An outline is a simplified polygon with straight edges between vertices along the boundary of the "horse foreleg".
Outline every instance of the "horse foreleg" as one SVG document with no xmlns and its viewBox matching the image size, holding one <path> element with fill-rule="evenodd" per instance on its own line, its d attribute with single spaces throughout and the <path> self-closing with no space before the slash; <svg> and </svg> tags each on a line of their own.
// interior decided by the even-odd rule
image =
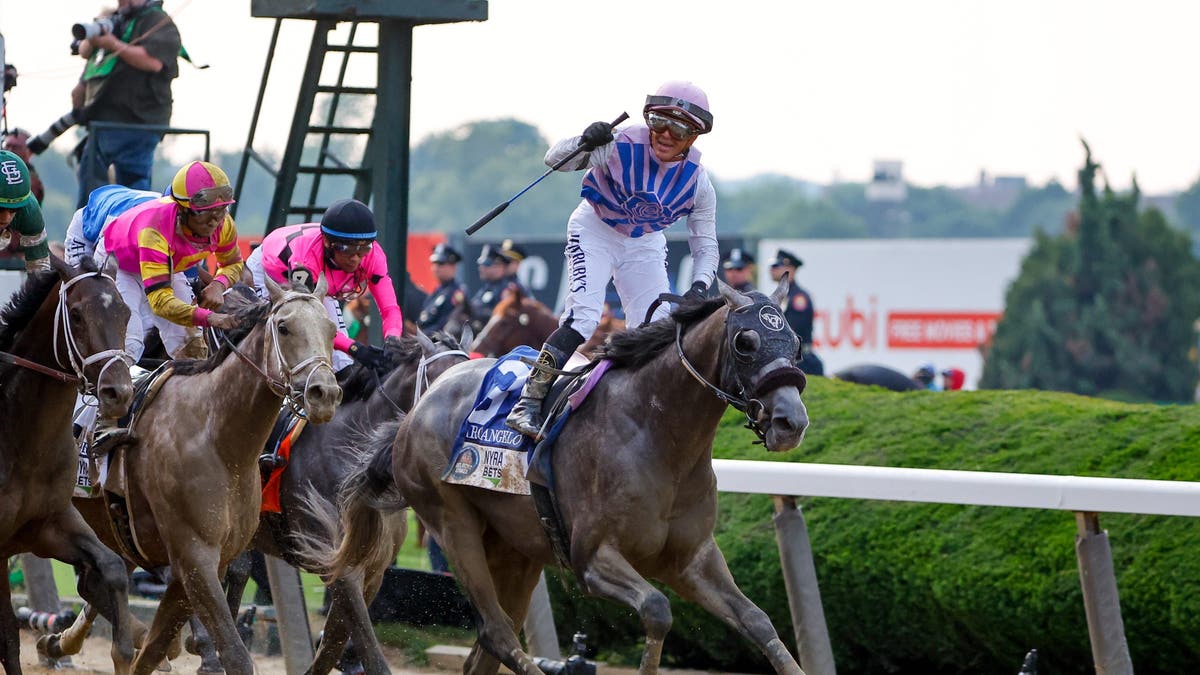
<svg viewBox="0 0 1200 675">
<path fill-rule="evenodd" d="M 148 675 L 158 667 L 168 655 L 168 651 L 182 626 L 186 623 L 191 610 L 186 593 L 179 578 L 172 578 L 167 585 L 142 646 L 133 663 L 133 675 Z"/>
<path fill-rule="evenodd" d="M 342 654 L 350 638 L 350 632 L 346 613 L 342 606 L 344 589 L 337 587 L 338 581 L 334 581 L 329 587 L 332 597 L 325 623 L 323 628 L 319 646 L 309 667 L 304 675 L 326 675 L 334 668 Z"/>
<path fill-rule="evenodd" d="M 673 618 L 667 597 L 646 581 L 616 549 L 604 543 L 587 562 L 582 575 L 583 584 L 589 593 L 601 597 L 605 597 L 630 606 L 638 613 L 646 634 L 646 640 L 639 672 L 643 675 L 657 674 L 661 657 L 664 639 L 672 624 Z"/>
<path fill-rule="evenodd" d="M 498 590 L 498 599 L 515 630 L 524 625 L 533 591 L 538 582 L 542 565 L 526 558 L 493 533 L 484 542 L 490 571 L 492 578 L 505 580 Z M 499 661 L 475 644 L 464 665 L 464 671 L 479 675 L 493 675 L 499 671 Z"/>
<path fill-rule="evenodd" d="M 240 638 L 223 589 L 217 574 L 218 564 L 217 551 L 194 544 L 191 548 L 172 556 L 174 575 L 181 580 L 190 603 L 216 644 L 221 664 L 228 675 L 252 675 L 253 665 L 249 652 Z"/>
<path fill-rule="evenodd" d="M 476 612 L 478 639 L 476 646 L 484 648 L 517 675 L 543 675 L 531 658 L 522 648 L 509 618 L 502 608 L 484 551 L 482 534 L 484 526 L 469 504 L 456 504 L 454 508 L 445 508 L 445 517 L 438 531 L 433 533 L 438 538 L 454 568 L 456 578 L 466 591 Z M 472 665 L 469 660 L 464 667 L 464 673 L 476 673 L 468 667 Z M 477 660 L 475 665 L 486 667 Z"/>
<path fill-rule="evenodd" d="M 768 616 L 742 593 L 735 583 L 724 558 L 714 540 L 710 538 L 700 549 L 685 569 L 674 578 L 664 580 L 684 598 L 698 604 L 715 616 L 723 620 L 756 645 L 767 657 L 776 672 L 791 675 L 804 675 L 803 671 L 780 639 Z"/>
<path fill-rule="evenodd" d="M 21 669 L 19 655 L 19 630 L 15 616 L 12 610 L 11 591 L 8 573 L 8 558 L 3 558 L 5 564 L 0 570 L 0 626 L 0 665 L 8 675 L 21 675 Z"/>
<path fill-rule="evenodd" d="M 367 675 L 387 675 L 390 671 L 373 630 L 361 586 L 355 578 L 340 577 L 328 585 L 333 596 L 320 648 L 306 675 L 325 675 L 336 664 L 344 649 L 348 638 L 353 638 L 356 651 Z"/>
<path fill-rule="evenodd" d="M 203 625 L 196 615 L 192 614 L 188 619 L 188 624 L 191 631 L 191 636 L 185 646 L 189 652 L 200 656 L 201 662 L 196 673 L 221 673 L 223 670 L 212 639 Z"/>
<path fill-rule="evenodd" d="M 78 577 L 78 591 L 83 598 L 111 623 L 113 639 L 111 652 L 115 675 L 129 675 L 134 653 L 131 631 L 131 616 L 128 604 L 128 580 L 126 564 L 122 559 L 102 544 L 72 505 L 48 521 L 39 533 L 33 552 L 42 557 L 52 557 L 75 566 Z M 52 654 L 57 648 L 46 644 L 47 654 Z"/>
</svg>

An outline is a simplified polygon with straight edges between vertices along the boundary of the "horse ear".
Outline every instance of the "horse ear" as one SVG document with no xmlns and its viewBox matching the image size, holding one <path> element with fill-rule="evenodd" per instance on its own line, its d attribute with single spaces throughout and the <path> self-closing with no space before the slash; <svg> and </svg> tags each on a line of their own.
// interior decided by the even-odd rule
<svg viewBox="0 0 1200 675">
<path fill-rule="evenodd" d="M 785 299 L 787 298 L 790 284 L 790 272 L 784 272 L 780 278 L 778 287 L 770 296 L 773 303 L 778 306 L 781 306 Z"/>
<path fill-rule="evenodd" d="M 78 275 L 80 272 L 53 254 L 52 253 L 49 257 L 50 268 L 57 273 L 62 281 L 65 282 Z"/>
<path fill-rule="evenodd" d="M 107 256 L 101 270 L 102 274 L 115 281 L 118 270 L 118 264 L 115 256 Z"/>
<path fill-rule="evenodd" d="M 752 301 L 749 297 L 719 279 L 715 279 L 721 296 L 732 308 L 737 308 L 751 303 Z"/>
<path fill-rule="evenodd" d="M 319 299 L 323 301 L 328 291 L 328 283 L 326 275 L 322 274 L 312 294 Z"/>
<path fill-rule="evenodd" d="M 274 303 L 278 301 L 283 297 L 285 292 L 283 288 L 271 278 L 270 274 L 263 274 L 264 281 L 268 291 L 268 296 L 271 302 Z"/>
<path fill-rule="evenodd" d="M 469 346 L 474 338 L 473 330 L 469 324 L 470 323 L 464 323 L 462 327 L 462 331 L 458 341 L 460 346 Z"/>
<path fill-rule="evenodd" d="M 425 356 L 432 356 L 436 351 L 436 346 L 430 338 L 421 330 L 418 327 L 413 334 L 421 348 Z"/>
</svg>

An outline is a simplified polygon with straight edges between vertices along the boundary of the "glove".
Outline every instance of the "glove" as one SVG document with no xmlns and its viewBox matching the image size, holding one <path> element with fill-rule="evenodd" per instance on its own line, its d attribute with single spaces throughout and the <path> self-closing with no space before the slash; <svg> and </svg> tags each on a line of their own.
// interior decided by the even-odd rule
<svg viewBox="0 0 1200 675">
<path fill-rule="evenodd" d="M 40 136 L 31 138 L 26 144 L 26 148 L 34 155 L 40 154 L 47 149 L 47 143 L 42 140 Z"/>
<path fill-rule="evenodd" d="M 609 143 L 614 139 L 611 124 L 601 121 L 590 124 L 581 135 L 581 147 L 585 148 L 589 152 Z"/>
<path fill-rule="evenodd" d="M 357 362 L 366 367 L 372 368 L 378 373 L 382 374 L 390 371 L 390 363 L 386 353 L 383 349 L 368 344 L 355 343 L 348 350 L 351 357 Z"/>
<path fill-rule="evenodd" d="M 693 302 L 701 302 L 706 299 L 708 287 L 703 281 L 694 281 L 689 290 L 684 293 L 682 297 L 686 300 Z"/>
</svg>

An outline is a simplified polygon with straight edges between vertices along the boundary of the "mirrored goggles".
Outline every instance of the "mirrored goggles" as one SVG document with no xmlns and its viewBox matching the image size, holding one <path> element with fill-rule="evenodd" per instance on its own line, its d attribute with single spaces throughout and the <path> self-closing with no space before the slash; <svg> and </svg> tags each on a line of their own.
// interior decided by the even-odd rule
<svg viewBox="0 0 1200 675">
<path fill-rule="evenodd" d="M 374 241 L 350 242 L 334 241 L 329 244 L 330 248 L 336 253 L 352 255 L 360 255 L 364 256 L 372 250 Z"/>
<path fill-rule="evenodd" d="M 677 140 L 687 140 L 699 135 L 700 131 L 692 126 L 676 119 L 656 112 L 651 111 L 646 113 L 645 118 L 648 128 L 657 133 L 667 132 Z"/>
</svg>

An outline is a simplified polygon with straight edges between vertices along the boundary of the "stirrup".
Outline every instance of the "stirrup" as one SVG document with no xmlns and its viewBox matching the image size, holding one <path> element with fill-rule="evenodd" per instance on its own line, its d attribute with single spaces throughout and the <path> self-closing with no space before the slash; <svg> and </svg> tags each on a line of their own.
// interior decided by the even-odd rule
<svg viewBox="0 0 1200 675">
<path fill-rule="evenodd" d="M 274 453 L 265 453 L 259 456 L 258 461 L 260 472 L 263 476 L 269 475 L 272 471 L 286 467 L 288 462 L 287 459 Z"/>
</svg>

